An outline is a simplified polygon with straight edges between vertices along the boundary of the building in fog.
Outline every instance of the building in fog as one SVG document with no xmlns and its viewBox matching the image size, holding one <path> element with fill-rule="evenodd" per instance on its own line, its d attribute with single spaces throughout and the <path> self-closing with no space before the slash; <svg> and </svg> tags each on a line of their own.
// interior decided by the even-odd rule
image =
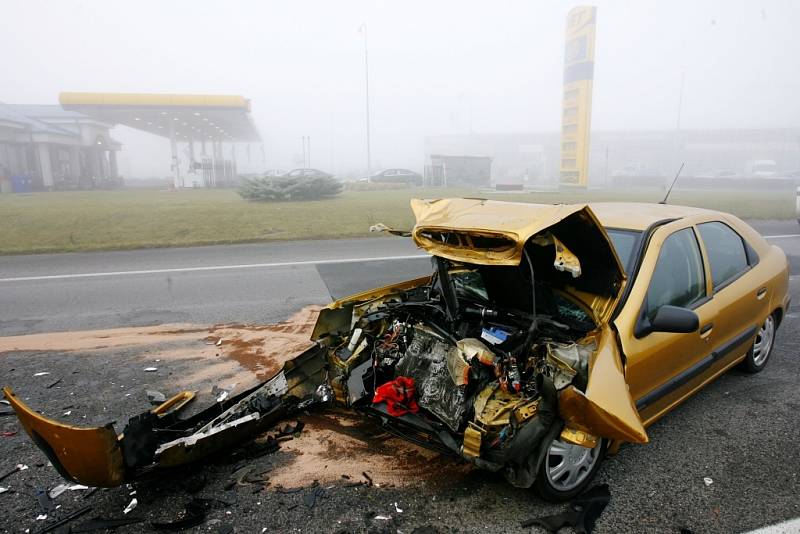
<svg viewBox="0 0 800 534">
<path fill-rule="evenodd" d="M 756 167 L 772 161 L 775 175 L 786 175 L 800 171 L 800 129 L 744 129 L 738 130 L 630 131 L 601 131 L 592 133 L 589 168 L 589 187 L 618 184 L 651 186 L 662 185 L 673 177 L 681 163 L 685 163 L 683 177 L 735 177 L 746 178 L 759 175 Z M 491 179 L 493 184 L 520 184 L 534 186 L 557 186 L 559 173 L 560 139 L 558 132 L 546 133 L 517 133 L 433 136 L 425 139 L 425 157 L 429 164 L 434 156 L 479 156 L 492 158 Z"/>
<path fill-rule="evenodd" d="M 82 189 L 118 186 L 120 181 L 117 168 L 116 152 L 121 148 L 120 144 L 112 139 L 109 132 L 111 126 L 78 112 L 68 111 L 57 105 L 18 105 L 0 104 L 0 193 L 15 192 Z"/>
</svg>

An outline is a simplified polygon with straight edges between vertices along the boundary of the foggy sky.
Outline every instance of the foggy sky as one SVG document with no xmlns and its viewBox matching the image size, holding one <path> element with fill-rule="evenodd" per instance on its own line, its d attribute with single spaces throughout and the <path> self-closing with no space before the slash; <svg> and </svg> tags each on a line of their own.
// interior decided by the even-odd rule
<svg viewBox="0 0 800 534">
<path fill-rule="evenodd" d="M 438 134 L 555 131 L 560 125 L 565 17 L 575 2 L 355 1 L 112 1 L 98 2 L 5 0 L 0 5 L 0 74 L 0 102 L 24 104 L 56 104 L 59 91 L 211 93 L 240 94 L 252 100 L 253 115 L 264 140 L 268 167 L 292 168 L 301 149 L 301 135 L 311 135 L 313 166 L 340 173 L 365 168 L 363 39 L 356 29 L 366 21 L 369 41 L 373 168 L 396 166 L 422 169 L 424 136 Z M 798 66 L 800 1 L 598 2 L 598 17 L 592 126 L 594 130 L 675 129 L 681 73 L 685 73 L 681 126 L 687 128 L 796 127 L 800 122 L 800 70 Z M 169 175 L 168 146 L 165 140 L 120 127 L 112 134 L 125 145 L 120 156 L 121 172 L 128 176 Z M 253 149 L 251 170 L 261 170 L 260 159 Z M 249 170 L 246 161 L 240 161 L 240 170 Z"/>
</svg>

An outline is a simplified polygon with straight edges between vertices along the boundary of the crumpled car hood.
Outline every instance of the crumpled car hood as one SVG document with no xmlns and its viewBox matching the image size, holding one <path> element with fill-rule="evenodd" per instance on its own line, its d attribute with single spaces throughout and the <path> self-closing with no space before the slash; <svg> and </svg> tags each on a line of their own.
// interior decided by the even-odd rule
<svg viewBox="0 0 800 534">
<path fill-rule="evenodd" d="M 579 259 L 583 267 L 583 274 L 571 280 L 565 278 L 564 285 L 570 286 L 574 295 L 594 310 L 597 318 L 604 323 L 625 280 L 624 270 L 609 237 L 587 204 L 558 205 L 517 203 L 475 199 L 441 199 L 431 200 L 411 199 L 411 206 L 417 220 L 411 234 L 414 242 L 429 253 L 454 261 L 482 265 L 511 266 L 519 265 L 522 260 L 524 248 L 532 237 L 551 233 Z"/>
</svg>

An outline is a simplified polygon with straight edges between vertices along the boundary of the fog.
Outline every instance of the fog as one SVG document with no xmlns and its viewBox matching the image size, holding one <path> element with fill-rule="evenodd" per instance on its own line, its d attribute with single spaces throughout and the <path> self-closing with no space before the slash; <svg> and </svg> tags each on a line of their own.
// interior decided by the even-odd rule
<svg viewBox="0 0 800 534">
<path fill-rule="evenodd" d="M 256 149 L 239 164 L 243 170 L 296 167 L 302 136 L 311 136 L 313 166 L 340 174 L 366 168 L 363 35 L 356 30 L 365 22 L 368 30 L 373 169 L 394 166 L 422 169 L 425 136 L 449 134 L 558 131 L 560 123 L 565 19 L 574 2 L 355 1 L 223 2 L 196 1 L 55 2 L 5 1 L 2 9 L 0 101 L 15 104 L 56 104 L 61 91 L 199 93 L 240 94 L 251 99 L 253 116 L 263 138 L 266 162 Z M 592 130 L 675 130 L 682 74 L 684 81 L 680 126 L 685 129 L 796 127 L 800 122 L 797 21 L 800 17 L 800 2 L 786 1 L 598 2 L 596 58 Z M 169 175 L 169 148 L 166 140 L 119 127 L 112 134 L 123 143 L 119 168 L 126 178 Z"/>
</svg>

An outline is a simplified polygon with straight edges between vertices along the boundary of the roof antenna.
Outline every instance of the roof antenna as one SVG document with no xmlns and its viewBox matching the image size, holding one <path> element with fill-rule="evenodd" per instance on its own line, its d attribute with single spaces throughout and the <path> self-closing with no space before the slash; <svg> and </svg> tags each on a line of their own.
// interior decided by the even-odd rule
<svg viewBox="0 0 800 534">
<path fill-rule="evenodd" d="M 666 204 L 669 196 L 685 164 L 683 161 L 679 169 L 676 174 L 676 175 L 665 196 L 659 203 L 660 204 Z"/>
</svg>

